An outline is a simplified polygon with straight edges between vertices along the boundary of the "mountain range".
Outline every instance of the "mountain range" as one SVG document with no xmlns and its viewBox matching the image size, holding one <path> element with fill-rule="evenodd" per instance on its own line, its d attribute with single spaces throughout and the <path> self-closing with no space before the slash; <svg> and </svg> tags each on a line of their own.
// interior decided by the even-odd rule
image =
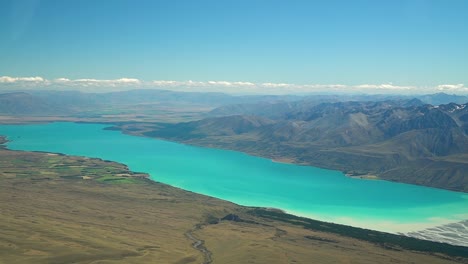
<svg viewBox="0 0 468 264">
<path fill-rule="evenodd" d="M 468 192 L 468 104 L 459 104 L 453 103 L 436 106 L 425 104 L 417 99 L 373 102 L 343 102 L 312 104 L 308 106 L 306 102 L 292 104 L 280 103 L 281 107 L 272 107 L 277 111 L 271 116 L 272 111 L 260 111 L 259 115 L 240 115 L 209 117 L 202 120 L 172 124 L 156 124 L 143 134 L 147 136 L 161 138 L 204 146 L 237 150 L 274 159 L 344 171 L 350 176 L 375 175 L 384 179 Z M 215 109 L 211 113 L 219 114 L 222 109 Z M 137 124 L 133 129 L 133 133 L 139 129 Z M 129 129 L 133 125 L 127 125 L 124 130 Z M 265 116 L 270 113 L 270 118 Z"/>
<path fill-rule="evenodd" d="M 80 121 L 82 117 L 104 117 L 94 122 L 111 122 L 127 133 L 160 138 L 196 145 L 236 150 L 277 160 L 340 170 L 351 176 L 367 178 L 374 176 L 384 179 L 468 192 L 468 97 L 443 94 L 426 95 L 414 97 L 391 95 L 330 95 L 284 96 L 267 95 L 235 96 L 219 93 L 189 93 L 158 90 L 134 90 L 124 92 L 102 93 L 84 93 L 73 91 L 31 91 L 0 94 L 0 115 L 15 116 L 48 116 L 48 122 L 58 116 L 61 120 Z M 161 122 L 146 117 L 168 115 L 187 106 L 193 106 L 199 114 L 186 118 L 192 109 L 187 108 L 175 118 L 168 118 Z M 103 113 L 125 113 L 121 116 L 116 115 L 110 120 Z M 145 118 L 140 121 L 130 121 L 143 112 Z M 119 123 L 124 114 L 127 119 Z M 127 113 L 135 114 L 129 117 Z"/>
</svg>

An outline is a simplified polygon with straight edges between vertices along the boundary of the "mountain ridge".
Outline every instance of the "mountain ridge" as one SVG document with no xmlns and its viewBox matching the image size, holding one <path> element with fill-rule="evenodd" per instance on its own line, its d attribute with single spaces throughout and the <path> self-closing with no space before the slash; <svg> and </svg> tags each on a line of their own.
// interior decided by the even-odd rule
<svg viewBox="0 0 468 264">
<path fill-rule="evenodd" d="M 332 95 L 298 97 L 266 96 L 240 97 L 218 94 L 213 98 L 203 98 L 211 94 L 185 94 L 181 92 L 157 91 L 136 91 L 107 94 L 91 94 L 69 91 L 36 91 L 28 93 L 22 92 L 0 94 L 0 114 L 14 116 L 32 116 L 36 122 L 39 115 L 48 116 L 47 120 L 102 122 L 112 123 L 127 133 L 143 136 L 155 137 L 197 145 L 236 150 L 277 160 L 284 160 L 300 164 L 339 170 L 351 175 L 373 174 L 385 179 L 400 181 L 459 191 L 468 191 L 468 157 L 468 104 L 451 103 L 438 105 L 427 104 L 419 98 L 396 96 L 340 96 Z M 153 115 L 163 115 L 177 111 L 188 104 L 194 106 L 173 117 L 154 122 Z M 149 108 L 139 121 L 138 113 Z M 189 115 L 196 108 L 197 115 Z"/>
<path fill-rule="evenodd" d="M 284 118 L 277 120 L 260 117 L 240 115 L 211 118 L 191 122 L 172 124 L 159 124 L 150 131 L 143 132 L 144 136 L 157 137 L 197 145 L 232 149 L 270 158 L 291 160 L 296 163 L 340 170 L 352 175 L 373 174 L 385 179 L 467 192 L 468 188 L 468 160 L 462 158 L 468 153 L 468 137 L 466 133 L 466 122 L 464 118 L 467 105 L 452 104 L 435 107 L 431 105 L 402 105 L 403 102 L 348 102 L 328 103 L 312 106 L 304 111 L 293 111 L 285 113 Z M 245 126 L 246 122 L 254 123 L 258 125 Z"/>
</svg>

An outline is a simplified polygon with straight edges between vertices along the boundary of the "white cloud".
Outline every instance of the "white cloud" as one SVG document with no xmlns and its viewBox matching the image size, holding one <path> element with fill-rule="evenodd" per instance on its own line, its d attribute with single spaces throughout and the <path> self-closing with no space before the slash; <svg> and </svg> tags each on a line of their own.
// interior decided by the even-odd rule
<svg viewBox="0 0 468 264">
<path fill-rule="evenodd" d="M 414 86 L 402 86 L 394 85 L 391 83 L 387 83 L 389 84 L 366 84 L 358 85 L 354 86 L 354 88 L 361 89 L 366 90 L 364 89 L 383 90 L 413 90 L 418 88 Z"/>
<path fill-rule="evenodd" d="M 15 78 L 14 78 L 7 76 L 4 76 L 0 77 L 0 83 L 13 83 L 15 82 Z"/>
<path fill-rule="evenodd" d="M 255 93 L 258 87 L 255 83 L 247 82 L 240 82 L 218 81 L 206 81 L 208 82 L 192 81 L 193 80 L 185 81 L 157 80 L 146 84 L 146 87 L 150 87 L 162 89 L 166 89 L 178 91 L 192 91 L 213 92 L 236 93 Z"/>
<path fill-rule="evenodd" d="M 347 85 L 337 84 L 307 84 L 309 85 L 304 85 L 301 87 L 312 89 L 343 89 L 348 87 Z"/>
<path fill-rule="evenodd" d="M 38 83 L 42 82 L 46 82 L 46 80 L 44 78 L 40 77 L 22 77 L 24 78 L 19 78 L 20 81 L 29 82 L 38 82 Z"/>
<path fill-rule="evenodd" d="M 22 77 L 0 76 L 0 90 L 40 89 L 61 90 L 77 90 L 91 92 L 101 92 L 118 91 L 141 88 L 148 89 L 161 89 L 177 91 L 206 92 L 220 92 L 236 94 L 295 94 L 318 93 L 382 93 L 419 94 L 441 92 L 439 91 L 447 92 L 468 94 L 468 88 L 461 84 L 444 84 L 432 87 L 424 87 L 401 85 L 396 85 L 391 83 L 350 85 L 340 84 L 305 84 L 277 83 L 269 82 L 257 83 L 242 81 L 196 81 L 190 80 L 186 81 L 164 80 L 144 81 L 134 78 L 104 79 L 85 78 L 79 79 L 71 79 L 64 77 L 49 80 L 39 76 L 31 77 Z"/>
<path fill-rule="evenodd" d="M 169 86 L 176 86 L 180 85 L 180 82 L 174 81 L 166 81 L 162 80 L 160 81 L 153 81 L 152 83 L 153 85 L 158 87 Z"/>
<path fill-rule="evenodd" d="M 464 84 L 441 84 L 443 85 L 439 85 L 435 88 L 439 91 L 446 92 L 468 92 L 468 87 L 465 87 Z"/>
<path fill-rule="evenodd" d="M 63 83 L 65 83 L 74 86 L 83 86 L 88 87 L 92 86 L 97 87 L 115 87 L 124 85 L 128 85 L 132 86 L 137 85 L 137 86 L 141 84 L 141 81 L 137 79 L 129 78 L 123 78 L 110 80 L 88 79 L 80 79 L 70 80 L 66 78 L 60 78 L 57 80 L 59 80 Z"/>
<path fill-rule="evenodd" d="M 0 78 L 0 83 L 13 83 L 28 82 L 41 83 L 46 81 L 44 78 L 36 76 L 37 77 L 17 77 L 3 76 L 1 77 Z"/>
<path fill-rule="evenodd" d="M 140 80 L 132 78 L 124 78 L 107 80 L 93 79 L 81 79 L 57 78 L 52 80 L 48 80 L 42 77 L 37 76 L 35 77 L 20 77 L 0 76 L 0 89 L 5 88 L 14 88 L 18 89 L 27 88 L 29 89 L 34 88 L 50 88 L 54 89 L 67 88 L 67 87 L 80 89 L 81 88 L 90 88 L 94 87 L 98 88 L 121 87 L 126 87 L 130 86 L 133 87 L 141 85 L 142 83 Z M 6 84 L 9 87 L 5 87 Z"/>
<path fill-rule="evenodd" d="M 236 86 L 243 86 L 250 87 L 255 86 L 255 84 L 250 82 L 233 82 L 232 84 Z"/>
<path fill-rule="evenodd" d="M 223 81 L 210 81 L 204 82 L 188 80 L 188 81 L 156 80 L 158 81 L 153 81 L 149 84 L 157 88 L 181 91 L 192 91 L 215 92 L 219 92 L 243 94 L 300 94 L 318 92 L 328 92 L 332 91 L 349 92 L 350 86 L 339 84 L 310 84 L 302 85 L 287 83 L 270 83 L 272 82 L 261 83 L 243 82 L 239 81 L 235 82 Z"/>
<path fill-rule="evenodd" d="M 266 87 L 274 88 L 283 87 L 283 88 L 286 87 L 291 87 L 295 86 L 293 84 L 281 83 L 262 83 L 261 86 Z"/>
<path fill-rule="evenodd" d="M 71 81 L 70 79 L 66 78 L 56 78 L 58 79 L 54 79 L 53 82 L 58 83 L 67 83 Z"/>
</svg>

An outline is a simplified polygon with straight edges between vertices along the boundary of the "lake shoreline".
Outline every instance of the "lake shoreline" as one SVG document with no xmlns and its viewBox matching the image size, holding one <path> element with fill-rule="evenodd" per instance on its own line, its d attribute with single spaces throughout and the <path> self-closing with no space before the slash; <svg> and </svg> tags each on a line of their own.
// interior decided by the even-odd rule
<svg viewBox="0 0 468 264">
<path fill-rule="evenodd" d="M 227 237 L 219 243 L 231 244 L 233 240 L 251 242 L 249 235 L 255 231 L 256 242 L 280 245 L 284 240 L 290 248 L 290 239 L 294 239 L 295 248 L 308 247 L 306 259 L 310 259 L 317 244 L 321 251 L 333 249 L 339 257 L 343 245 L 346 249 L 351 246 L 353 250 L 342 254 L 353 254 L 353 259 L 367 252 L 392 255 L 392 261 L 398 255 L 401 260 L 412 259 L 417 263 L 432 263 L 428 260 L 459 261 L 468 258 L 468 248 L 364 229 L 313 220 L 294 216 L 273 208 L 243 207 L 218 199 L 212 198 L 142 178 L 133 183 L 114 184 L 110 182 L 95 181 L 100 172 L 86 180 L 76 177 L 59 177 L 63 175 L 75 175 L 74 171 L 61 171 L 51 164 L 59 165 L 63 162 L 102 170 L 106 170 L 107 166 L 122 168 L 127 167 L 120 163 L 106 163 L 69 155 L 61 156 L 39 152 L 1 150 L 0 155 L 9 162 L 2 164 L 2 168 L 13 170 L 20 170 L 30 176 L 17 178 L 7 174 L 3 175 L 2 194 L 17 195 L 21 197 L 33 195 L 34 201 L 27 198 L 3 205 L 10 209 L 2 217 L 9 217 L 24 213 L 33 217 L 42 215 L 41 210 L 47 210 L 49 218 L 40 218 L 39 222 L 28 219 L 16 219 L 25 223 L 19 227 L 7 221 L 2 221 L 9 231 L 6 238 L 22 250 L 28 252 L 34 246 L 51 255 L 24 256 L 20 263 L 35 263 L 42 259 L 47 262 L 64 254 L 69 254 L 66 259 L 73 260 L 79 254 L 85 255 L 91 252 L 89 247 L 64 246 L 71 239 L 76 237 L 81 245 L 92 245 L 96 238 L 107 240 L 111 235 L 113 244 L 106 243 L 106 248 L 98 248 L 98 253 L 118 249 L 136 252 L 130 256 L 125 254 L 121 259 L 129 261 L 129 257 L 140 263 L 144 263 L 144 257 L 153 252 L 161 260 L 160 252 L 165 252 L 164 263 L 182 258 L 166 254 L 178 254 L 182 246 L 192 253 L 190 244 L 205 245 L 205 249 L 216 257 L 222 254 L 210 241 L 213 237 L 220 238 L 217 234 L 206 233 L 205 230 L 214 230 L 229 231 L 233 224 L 242 236 L 238 237 Z M 209 222 L 202 217 L 202 210 L 186 208 L 190 204 L 194 207 L 204 207 L 217 216 Z M 25 240 L 20 235 L 29 230 L 33 232 L 45 232 L 44 236 Z M 160 215 L 162 209 L 163 215 L 170 213 L 168 220 L 170 232 L 163 219 L 152 223 L 153 214 Z M 22 256 L 14 251 L 8 251 L 3 255 L 9 260 L 18 260 Z M 49 175 L 54 171 L 59 173 L 47 178 L 35 176 L 38 170 Z M 276 234 L 285 228 L 289 231 L 272 240 L 267 233 Z M 154 233 L 163 238 L 164 243 L 154 244 Z M 13 168 L 13 160 L 21 160 L 24 167 Z M 67 233 L 63 235 L 53 236 L 57 231 L 61 230 L 65 225 Z M 156 246 L 141 252 L 142 247 L 150 243 Z M 83 232 L 81 225 L 74 224 L 85 221 L 87 232 Z M 110 211 L 105 206 L 120 200 Z M 114 226 L 125 227 L 123 231 L 116 232 Z M 80 207 L 79 211 L 69 212 L 70 203 L 73 209 Z M 187 232 L 191 232 L 194 240 L 186 238 Z M 56 208 L 53 215 L 50 215 L 50 208 Z M 98 261 L 103 261 L 103 255 L 98 255 Z M 428 259 L 415 261 L 418 256 Z M 245 249 L 237 252 L 236 255 L 245 253 Z M 97 249 L 91 248 L 94 257 Z M 50 199 L 51 195 L 61 199 Z M 298 230 L 296 236 L 291 230 Z M 26 262 L 25 257 L 34 262 Z M 61 247 L 58 252 L 56 245 Z M 84 204 L 93 205 L 81 207 Z M 174 199 L 179 203 L 172 203 Z M 47 235 L 47 242 L 43 239 Z M 178 250 L 172 251 L 175 246 Z"/>
<path fill-rule="evenodd" d="M 391 234 L 417 238 L 442 243 L 447 243 L 444 239 L 432 240 L 421 235 L 428 229 L 435 229 L 449 225 L 457 224 L 461 222 L 453 222 L 449 221 L 429 224 L 427 223 L 413 223 L 409 225 L 412 228 L 403 230 L 394 230 L 375 228 L 369 228 L 367 224 L 362 222 L 356 225 L 356 222 L 347 224 L 342 221 L 324 220 L 308 213 L 280 208 L 245 205 L 240 204 L 224 199 L 200 193 L 196 193 L 196 194 L 235 204 L 244 208 L 249 208 L 252 210 L 263 210 L 274 213 L 309 219 L 313 221 L 318 221 L 327 224 L 347 226 L 354 228 L 359 228 L 365 230 L 371 230 Z M 35 151 L 13 150 L 8 148 L 8 141 L 5 137 L 0 135 L 0 147 L 5 150 L 10 151 L 14 151 L 36 153 L 54 156 L 74 157 L 74 155 L 71 155 L 63 153 L 43 151 Z M 137 174 L 147 174 L 144 172 L 136 172 L 130 169 L 126 164 L 116 161 L 105 160 L 98 157 L 78 156 L 85 159 L 94 159 L 103 162 L 122 164 L 130 173 Z M 168 184 L 159 182 L 146 175 L 145 179 L 155 183 L 163 184 L 171 187 L 185 191 L 192 192 L 192 191 L 181 188 Z M 460 244 L 448 243 L 457 246 L 467 246 L 467 243 Z M 90 180 L 84 178 L 82 180 Z"/>
<path fill-rule="evenodd" d="M 284 207 L 272 206 L 281 209 L 279 210 L 283 210 L 287 212 L 287 213 L 291 213 L 295 215 L 303 216 L 308 217 L 312 219 L 321 219 L 311 216 L 307 215 L 307 213 L 302 212 L 299 210 L 291 210 Z M 218 197 L 215 195 L 210 195 L 204 194 L 200 192 L 192 190 L 188 190 L 190 191 L 199 193 L 204 195 L 214 197 Z M 224 200 L 231 201 L 238 204 L 243 204 L 236 201 L 233 201 L 227 198 L 217 198 Z M 405 230 L 406 231 L 420 231 L 421 229 L 420 227 L 419 229 Z M 331 221 L 335 223 L 339 223 L 343 224 L 343 222 L 337 221 Z M 437 226 L 441 223 L 436 223 L 438 224 L 433 224 L 430 226 Z M 176 188 L 185 189 L 187 188 L 176 186 Z M 240 152 L 240 153 L 251 156 L 248 153 Z M 124 164 L 126 163 L 119 161 L 115 161 Z M 174 186 L 174 185 L 170 183 L 166 183 L 169 185 Z M 61 153 L 61 154 L 66 155 L 73 155 L 71 154 L 65 154 Z M 455 222 L 457 221 L 450 221 L 452 222 L 448 222 L 448 223 Z M 48 151 L 44 151 L 45 153 L 50 152 Z M 275 162 L 270 160 L 270 162 L 276 163 Z M 181 143 L 185 146 L 187 144 Z M 108 159 L 103 159 L 99 158 L 102 160 L 106 160 Z M 375 228 L 370 228 L 376 230 L 378 230 Z M 383 230 L 387 232 L 390 230 Z M 355 225 L 349 225 L 352 226 L 357 226 Z M 393 233 L 398 232 L 397 230 Z M 263 206 L 259 205 L 261 206 L 259 207 L 265 207 Z M 235 152 L 239 152 L 237 151 L 232 151 Z M 245 206 L 249 206 L 251 205 L 247 205 Z M 215 148 L 218 150 L 220 149 Z M 98 124 L 101 125 L 103 124 Z M 109 124 L 104 124 L 107 125 Z M 147 138 L 149 137 L 144 137 Z"/>
<path fill-rule="evenodd" d="M 293 158 L 285 157 L 274 157 L 262 154 L 255 152 L 246 151 L 241 149 L 231 148 L 227 148 L 215 146 L 208 144 L 203 144 L 196 142 L 186 141 L 182 141 L 170 139 L 159 137 L 148 136 L 138 132 L 125 130 L 116 123 L 114 123 L 113 125 L 105 129 L 120 131 L 123 134 L 133 136 L 154 139 L 192 146 L 220 150 L 230 151 L 242 153 L 251 156 L 263 158 L 268 159 L 273 162 L 277 163 L 319 168 L 327 170 L 340 171 L 343 175 L 343 176 L 355 179 L 368 180 L 379 180 L 389 182 L 413 185 L 416 186 L 422 186 L 428 188 L 433 188 L 435 189 L 461 193 L 468 194 L 468 191 L 458 190 L 414 183 L 407 182 L 390 179 L 386 179 L 381 177 L 376 173 L 372 173 L 370 172 L 354 174 L 336 167 L 330 167 L 326 166 L 314 165 L 307 163 L 298 161 Z M 88 122 L 85 123 L 100 124 L 109 125 L 110 123 Z"/>
<path fill-rule="evenodd" d="M 95 124 L 106 125 L 105 130 L 112 130 L 119 131 L 123 134 L 133 136 L 154 139 L 161 140 L 192 146 L 221 150 L 231 151 L 243 153 L 252 156 L 269 159 L 273 162 L 302 166 L 315 167 L 329 170 L 340 171 L 342 172 L 344 176 L 356 179 L 369 180 L 380 180 L 390 182 L 395 182 L 438 189 L 468 194 L 468 191 L 456 190 L 449 188 L 445 188 L 434 186 L 408 182 L 391 179 L 387 179 L 380 177 L 377 173 L 361 172 L 359 174 L 355 175 L 339 168 L 326 166 L 314 165 L 307 163 L 298 161 L 293 158 L 287 157 L 273 157 L 261 153 L 253 152 L 235 148 L 229 148 L 216 146 L 187 141 L 174 140 L 161 137 L 155 137 L 144 135 L 144 132 L 132 131 L 127 130 L 121 127 L 122 124 L 131 124 L 135 122 L 127 121 L 122 122 L 114 121 L 99 121 L 67 119 L 58 119 L 36 120 L 32 121 L 24 120 L 18 123 L 12 122 L 0 123 L 0 125 L 24 125 L 45 124 L 59 122 L 82 124 Z M 153 124 L 152 122 L 147 124 Z M 366 175 L 361 177 L 360 175 Z"/>
</svg>

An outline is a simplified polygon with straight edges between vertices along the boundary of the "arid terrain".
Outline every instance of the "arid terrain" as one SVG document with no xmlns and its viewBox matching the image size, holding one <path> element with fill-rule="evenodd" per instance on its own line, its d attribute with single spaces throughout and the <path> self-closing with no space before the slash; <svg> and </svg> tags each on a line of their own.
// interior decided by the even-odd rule
<svg viewBox="0 0 468 264">
<path fill-rule="evenodd" d="M 383 233 L 323 223 L 287 215 L 278 211 L 243 207 L 224 201 L 185 191 L 146 179 L 146 174 L 129 172 L 125 165 L 103 160 L 46 153 L 13 151 L 2 149 L 0 153 L 0 202 L 0 263 L 208 263 L 468 263 L 468 249 L 393 235 L 385 243 L 378 240 L 388 236 Z M 420 250 L 408 250 L 415 245 L 423 245 Z"/>
</svg>

